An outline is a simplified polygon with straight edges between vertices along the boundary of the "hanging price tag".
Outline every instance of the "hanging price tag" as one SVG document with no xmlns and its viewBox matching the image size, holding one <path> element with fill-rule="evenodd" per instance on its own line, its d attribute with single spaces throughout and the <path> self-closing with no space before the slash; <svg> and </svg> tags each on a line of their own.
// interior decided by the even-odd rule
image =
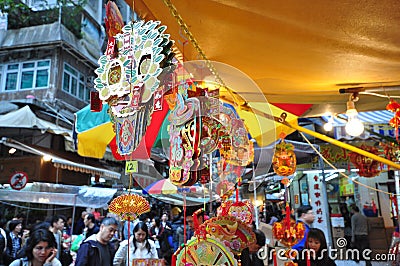
<svg viewBox="0 0 400 266">
<path fill-rule="evenodd" d="M 136 161 L 126 161 L 125 172 L 125 174 L 136 173 L 138 172 L 138 162 Z"/>
</svg>

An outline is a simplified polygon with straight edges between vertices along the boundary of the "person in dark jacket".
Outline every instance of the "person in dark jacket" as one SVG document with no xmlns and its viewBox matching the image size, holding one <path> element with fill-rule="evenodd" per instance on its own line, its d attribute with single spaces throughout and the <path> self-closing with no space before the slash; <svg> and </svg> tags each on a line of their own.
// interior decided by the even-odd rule
<svg viewBox="0 0 400 266">
<path fill-rule="evenodd" d="M 1 252 L 4 252 L 6 248 L 6 240 L 2 233 L 0 233 L 0 248 Z M 0 265 L 4 265 L 3 258 L 3 256 L 0 256 Z"/>
<path fill-rule="evenodd" d="M 101 221 L 100 229 L 98 233 L 89 237 L 81 244 L 77 254 L 75 266 L 112 266 L 116 250 L 110 242 L 114 235 L 118 230 L 119 223 L 115 218 L 111 217 L 106 217 Z"/>
<path fill-rule="evenodd" d="M 18 253 L 24 244 L 20 235 L 19 234 L 21 233 L 22 229 L 22 222 L 19 220 L 11 220 L 8 226 L 9 231 L 8 231 L 6 235 L 7 239 L 7 246 L 5 251 L 3 254 L 3 259 L 5 264 L 8 265 L 13 261 L 16 259 Z"/>
<path fill-rule="evenodd" d="M 94 215 L 92 214 L 86 214 L 84 221 L 85 227 L 84 231 L 87 239 L 88 238 L 92 235 L 95 234 L 96 234 L 99 232 L 99 228 L 97 224 L 96 225 L 96 220 Z"/>
<path fill-rule="evenodd" d="M 254 229 L 253 231 L 255 235 L 256 239 L 256 241 L 243 250 L 240 257 L 241 261 L 241 265 L 263 266 L 264 264 L 263 260 L 259 258 L 257 253 L 261 248 L 265 246 L 266 241 L 266 237 L 264 233 L 260 230 Z"/>
<path fill-rule="evenodd" d="M 307 235 L 310 228 L 315 219 L 315 216 L 312 207 L 309 205 L 302 205 L 297 209 L 297 213 L 298 217 L 297 223 L 303 223 L 305 230 L 304 234 L 303 239 L 293 246 L 292 249 L 294 249 L 298 251 L 301 251 L 305 247 Z"/>
</svg>

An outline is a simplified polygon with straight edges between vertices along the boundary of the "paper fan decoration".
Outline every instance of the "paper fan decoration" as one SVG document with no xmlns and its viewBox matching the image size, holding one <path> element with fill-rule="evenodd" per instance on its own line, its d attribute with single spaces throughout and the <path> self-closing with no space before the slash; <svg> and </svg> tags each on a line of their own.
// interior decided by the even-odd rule
<svg viewBox="0 0 400 266">
<path fill-rule="evenodd" d="M 144 198 L 138 195 L 134 194 L 123 195 L 119 196 L 112 201 L 109 206 L 109 211 L 118 215 L 124 220 L 133 220 L 137 218 L 140 214 L 146 213 L 150 211 L 150 205 L 148 201 Z"/>
</svg>

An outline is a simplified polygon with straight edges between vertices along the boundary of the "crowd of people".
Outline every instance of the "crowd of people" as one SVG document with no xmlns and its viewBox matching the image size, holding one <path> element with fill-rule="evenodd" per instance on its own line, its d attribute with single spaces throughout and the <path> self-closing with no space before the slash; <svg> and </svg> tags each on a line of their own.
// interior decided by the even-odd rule
<svg viewBox="0 0 400 266">
<path fill-rule="evenodd" d="M 184 217 L 181 209 L 175 207 L 168 211 L 159 213 L 162 215 L 142 215 L 134 221 L 121 221 L 119 217 L 110 213 L 103 217 L 92 210 L 83 211 L 77 222 L 73 223 L 71 217 L 67 219 L 62 215 L 56 215 L 49 217 L 44 221 L 38 221 L 32 225 L 24 227 L 24 215 L 18 215 L 7 222 L 0 223 L 0 250 L 4 250 L 0 259 L 0 266 L 7 265 L 17 266 L 21 265 L 38 266 L 67 266 L 71 265 L 82 266 L 88 265 L 117 266 L 131 266 L 134 259 L 158 259 L 163 261 L 164 265 L 169 266 L 174 252 L 194 235 L 193 218 L 190 212 Z M 329 254 L 321 252 L 327 248 L 327 243 L 324 232 L 312 226 L 315 218 L 312 206 L 300 206 L 297 210 L 297 218 L 296 223 L 304 223 L 305 232 L 304 237 L 292 248 L 300 252 L 308 252 L 308 258 L 296 258 L 299 266 L 335 265 L 334 261 L 329 258 Z M 351 207 L 352 244 L 361 251 L 368 247 L 368 229 L 366 217 L 361 214 L 356 206 Z M 258 250 L 266 244 L 266 235 L 253 224 L 253 231 L 256 237 L 256 241 L 244 250 L 240 258 L 243 265 L 264 265 L 264 263 L 257 255 Z M 272 224 L 285 218 L 277 213 L 270 213 L 265 220 L 259 222 Z M 193 213 L 201 224 L 207 217 L 201 209 Z"/>
<path fill-rule="evenodd" d="M 46 218 L 44 222 L 37 220 L 34 224 L 28 225 L 23 214 L 19 214 L 11 220 L 0 225 L 0 250 L 4 250 L 0 258 L 0 266 L 7 265 L 52 266 L 87 265 L 124 265 L 131 265 L 132 259 L 162 259 L 165 265 L 170 265 L 173 253 L 187 240 L 193 236 L 194 232 L 192 217 L 188 214 L 185 229 L 183 213 L 180 208 L 176 207 L 161 213 L 161 217 L 157 215 L 142 215 L 134 221 L 121 221 L 119 217 L 110 213 L 103 217 L 91 209 L 82 212 L 78 220 L 73 224 L 71 217 L 66 218 L 62 215 L 56 215 Z"/>
</svg>

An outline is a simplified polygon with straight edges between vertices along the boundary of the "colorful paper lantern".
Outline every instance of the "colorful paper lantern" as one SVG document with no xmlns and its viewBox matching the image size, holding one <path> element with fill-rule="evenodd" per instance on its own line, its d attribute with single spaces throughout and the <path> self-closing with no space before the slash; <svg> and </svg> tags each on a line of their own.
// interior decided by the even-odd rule
<svg viewBox="0 0 400 266">
<path fill-rule="evenodd" d="M 368 177 L 374 177 L 380 174 L 381 171 L 380 171 L 379 167 L 380 165 L 378 161 L 374 160 L 373 159 L 360 154 L 359 153 L 351 152 L 350 155 L 350 160 L 357 169 L 359 170 L 358 173 L 359 176 Z M 362 144 L 360 148 L 370 153 L 377 155 L 379 155 L 379 151 L 376 147 Z"/>
<path fill-rule="evenodd" d="M 278 175 L 283 176 L 288 176 L 293 175 L 296 170 L 296 156 L 294 152 L 294 147 L 291 143 L 286 143 L 282 138 L 282 141 L 278 144 L 277 144 L 275 148 L 275 152 L 272 160 L 273 168 L 274 172 Z"/>
</svg>

